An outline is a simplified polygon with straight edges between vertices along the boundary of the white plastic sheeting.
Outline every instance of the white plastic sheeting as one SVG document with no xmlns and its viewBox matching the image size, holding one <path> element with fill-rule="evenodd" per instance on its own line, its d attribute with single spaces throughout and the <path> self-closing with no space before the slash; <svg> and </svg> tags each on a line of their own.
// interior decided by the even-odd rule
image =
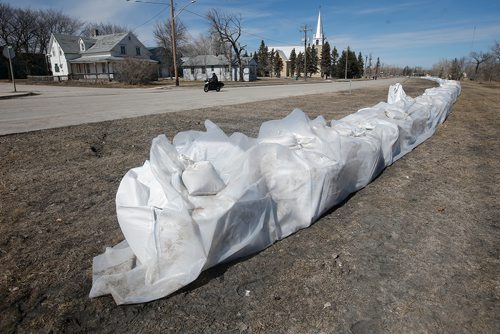
<svg viewBox="0 0 500 334">
<path fill-rule="evenodd" d="M 296 109 L 284 119 L 264 122 L 257 138 L 250 138 L 240 133 L 228 136 L 212 122 L 205 121 L 206 132 L 193 131 L 181 132 L 175 136 L 172 143 L 162 134 L 153 140 L 149 159 L 143 166 L 130 170 L 121 181 L 116 198 L 118 220 L 126 240 L 94 258 L 91 297 L 112 294 L 117 304 L 146 302 L 166 296 L 195 280 L 202 271 L 219 263 L 232 260 L 258 251 L 310 224 L 353 192 L 365 186 L 386 167 L 432 135 L 437 125 L 443 122 L 460 92 L 459 82 L 434 79 L 441 87 L 429 89 L 421 96 L 414 99 L 405 95 L 401 84 L 390 86 L 387 103 L 383 102 L 327 124 L 322 116 L 311 121 L 302 111 Z"/>
</svg>

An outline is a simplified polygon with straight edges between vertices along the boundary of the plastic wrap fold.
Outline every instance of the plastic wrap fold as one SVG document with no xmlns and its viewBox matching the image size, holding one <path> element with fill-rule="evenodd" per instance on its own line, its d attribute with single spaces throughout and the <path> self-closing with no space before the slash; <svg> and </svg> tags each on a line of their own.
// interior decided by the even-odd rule
<svg viewBox="0 0 500 334">
<path fill-rule="evenodd" d="M 260 251 L 280 239 L 308 226 L 350 194 L 364 187 L 388 166 L 433 134 L 437 126 L 445 120 L 460 91 L 459 82 L 433 79 L 439 83 L 439 87 L 426 90 L 422 96 L 411 98 L 405 94 L 400 84 L 391 85 L 387 100 L 328 124 L 322 116 L 311 120 L 300 110 L 296 109 L 284 119 L 268 121 L 262 124 L 257 138 L 251 138 L 237 132 L 229 136 L 209 120 L 205 121 L 206 131 L 190 131 L 178 133 L 171 143 L 163 134 L 153 140 L 149 160 L 142 166 L 131 170 L 123 177 L 116 196 L 117 217 L 126 240 L 94 258 L 91 297 L 112 294 L 117 304 L 146 302 L 166 296 L 195 280 L 202 271 L 217 264 Z"/>
</svg>

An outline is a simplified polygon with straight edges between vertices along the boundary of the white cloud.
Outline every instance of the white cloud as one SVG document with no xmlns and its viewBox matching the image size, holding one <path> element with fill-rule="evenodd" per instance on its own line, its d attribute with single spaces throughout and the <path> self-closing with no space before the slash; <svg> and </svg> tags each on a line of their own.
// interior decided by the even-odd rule
<svg viewBox="0 0 500 334">
<path fill-rule="evenodd" d="M 367 49 L 403 48 L 419 48 L 438 45 L 444 45 L 458 43 L 470 43 L 472 38 L 472 30 L 469 28 L 451 28 L 447 29 L 435 29 L 411 32 L 389 33 L 383 34 L 376 36 L 369 36 L 362 39 L 353 39 L 353 43 Z M 499 24 L 489 26 L 476 28 L 475 40 L 493 39 L 493 36 L 499 36 L 500 28 Z"/>
<path fill-rule="evenodd" d="M 392 4 L 388 6 L 380 7 L 367 8 L 359 10 L 354 12 L 355 14 L 366 15 L 382 13 L 390 13 L 397 12 L 403 10 L 407 10 L 410 8 L 424 5 L 427 2 L 421 1 L 417 2 L 402 3 Z"/>
<path fill-rule="evenodd" d="M 128 22 L 123 22 L 130 10 L 130 8 L 125 0 L 87 0 L 85 1 L 74 1 L 62 2 L 63 6 L 61 9 L 68 14 L 85 21 L 94 22 L 108 22 L 120 25 L 128 25 Z"/>
</svg>

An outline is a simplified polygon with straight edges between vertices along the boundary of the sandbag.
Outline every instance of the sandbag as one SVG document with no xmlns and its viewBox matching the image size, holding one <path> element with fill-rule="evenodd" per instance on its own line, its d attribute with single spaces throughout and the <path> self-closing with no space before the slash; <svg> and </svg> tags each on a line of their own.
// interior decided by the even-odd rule
<svg viewBox="0 0 500 334">
<path fill-rule="evenodd" d="M 389 87 L 388 100 L 329 123 L 322 116 L 312 120 L 297 108 L 283 119 L 263 122 L 257 138 L 250 138 L 239 132 L 228 136 L 212 122 L 205 121 L 206 131 L 188 131 L 177 134 L 171 143 L 163 134 L 153 140 L 149 159 L 143 166 L 132 169 L 123 177 L 116 195 L 116 207 L 118 220 L 126 240 L 95 257 L 93 263 L 93 282 L 90 297 L 112 294 L 117 304 L 146 302 L 166 296 L 195 280 L 202 271 L 215 265 L 257 252 L 301 229 L 307 227 L 350 194 L 364 187 L 387 167 L 433 134 L 437 126 L 444 121 L 461 90 L 458 82 L 431 78 L 439 83 L 439 87 L 426 90 L 424 94 L 414 99 L 406 95 L 400 84 Z"/>
</svg>

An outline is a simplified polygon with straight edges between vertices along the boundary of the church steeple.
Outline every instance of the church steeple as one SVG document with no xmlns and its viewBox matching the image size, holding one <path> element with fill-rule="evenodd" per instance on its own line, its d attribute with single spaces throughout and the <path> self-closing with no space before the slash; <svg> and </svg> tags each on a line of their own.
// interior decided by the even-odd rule
<svg viewBox="0 0 500 334">
<path fill-rule="evenodd" d="M 316 33 L 313 36 L 313 44 L 317 46 L 322 46 L 323 44 L 324 37 L 323 32 L 323 26 L 321 20 L 321 13 L 319 10 L 317 25 Z"/>
</svg>

